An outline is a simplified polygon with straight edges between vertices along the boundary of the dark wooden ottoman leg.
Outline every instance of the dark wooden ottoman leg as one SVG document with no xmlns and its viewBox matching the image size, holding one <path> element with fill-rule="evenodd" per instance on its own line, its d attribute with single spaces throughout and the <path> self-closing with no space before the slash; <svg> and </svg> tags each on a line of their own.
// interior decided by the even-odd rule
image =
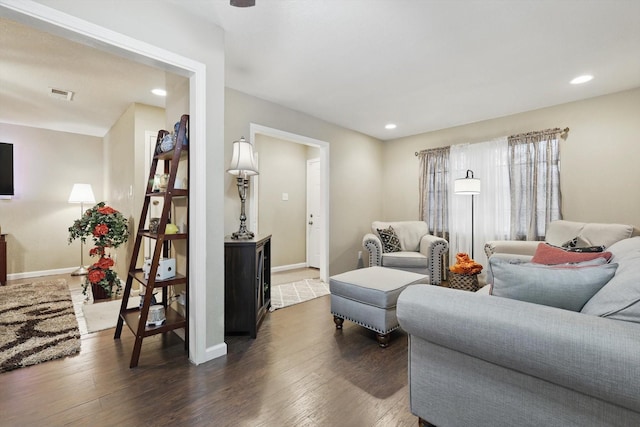
<svg viewBox="0 0 640 427">
<path fill-rule="evenodd" d="M 343 325 L 344 319 L 340 317 L 334 315 L 334 322 L 336 326 L 336 329 L 342 329 Z"/>
<path fill-rule="evenodd" d="M 419 423 L 418 422 L 419 427 L 436 427 L 436 426 L 426 421 L 421 418 L 418 419 Z"/>
<path fill-rule="evenodd" d="M 389 333 L 385 334 L 376 333 L 376 338 L 378 342 L 380 347 L 384 348 L 388 347 L 388 346 L 390 339 L 390 335 Z"/>
</svg>

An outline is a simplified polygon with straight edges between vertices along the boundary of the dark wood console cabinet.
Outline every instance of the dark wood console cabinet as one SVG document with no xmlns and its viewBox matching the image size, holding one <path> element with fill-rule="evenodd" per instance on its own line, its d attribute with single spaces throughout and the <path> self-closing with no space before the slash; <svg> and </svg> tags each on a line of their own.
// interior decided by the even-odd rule
<svg viewBox="0 0 640 427">
<path fill-rule="evenodd" d="M 266 236 L 258 236 L 254 239 L 234 240 L 229 237 L 225 239 L 225 335 L 248 334 L 255 339 L 260 324 L 269 310 L 271 303 L 271 260 L 271 248 L 270 243 L 271 235 Z"/>
</svg>

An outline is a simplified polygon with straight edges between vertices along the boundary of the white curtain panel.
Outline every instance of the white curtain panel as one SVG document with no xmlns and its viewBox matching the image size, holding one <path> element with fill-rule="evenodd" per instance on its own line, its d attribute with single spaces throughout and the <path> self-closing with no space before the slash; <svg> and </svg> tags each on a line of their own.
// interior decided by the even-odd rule
<svg viewBox="0 0 640 427">
<path fill-rule="evenodd" d="M 458 252 L 473 253 L 474 260 L 484 266 L 483 274 L 489 264 L 484 253 L 484 245 L 487 241 L 508 239 L 510 230 L 510 197 L 508 147 L 507 136 L 485 142 L 450 146 L 449 188 L 453 189 L 455 179 L 465 178 L 467 170 L 472 170 L 475 178 L 481 181 L 481 193 L 474 196 L 474 247 L 471 251 L 471 195 L 457 195 L 451 190 L 449 197 L 450 265 L 455 264 L 455 257 Z"/>
</svg>

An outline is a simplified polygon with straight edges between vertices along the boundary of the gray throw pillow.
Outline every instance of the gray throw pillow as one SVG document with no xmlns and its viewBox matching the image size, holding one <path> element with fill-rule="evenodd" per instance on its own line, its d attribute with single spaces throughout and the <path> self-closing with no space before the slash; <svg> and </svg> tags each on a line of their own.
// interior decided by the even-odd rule
<svg viewBox="0 0 640 427">
<path fill-rule="evenodd" d="M 489 263 L 493 279 L 491 295 L 514 299 L 574 311 L 580 311 L 587 301 L 603 287 L 615 274 L 617 264 L 610 264 L 590 266 L 550 266 L 531 263 L 510 263 L 509 260 L 491 258 Z"/>
</svg>

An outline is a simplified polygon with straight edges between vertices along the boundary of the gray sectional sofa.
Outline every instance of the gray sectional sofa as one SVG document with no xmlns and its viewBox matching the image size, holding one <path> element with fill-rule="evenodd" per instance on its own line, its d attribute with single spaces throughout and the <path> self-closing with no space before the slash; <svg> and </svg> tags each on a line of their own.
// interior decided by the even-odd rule
<svg viewBox="0 0 640 427">
<path fill-rule="evenodd" d="M 456 426 L 581 426 L 640 426 L 640 236 L 618 241 L 606 249 L 612 253 L 610 264 L 617 265 L 614 276 L 577 311 L 491 295 L 487 291 L 474 293 L 440 287 L 413 285 L 402 291 L 397 304 L 397 314 L 400 325 L 409 335 L 409 379 L 411 412 L 423 420 L 439 427 Z"/>
</svg>

